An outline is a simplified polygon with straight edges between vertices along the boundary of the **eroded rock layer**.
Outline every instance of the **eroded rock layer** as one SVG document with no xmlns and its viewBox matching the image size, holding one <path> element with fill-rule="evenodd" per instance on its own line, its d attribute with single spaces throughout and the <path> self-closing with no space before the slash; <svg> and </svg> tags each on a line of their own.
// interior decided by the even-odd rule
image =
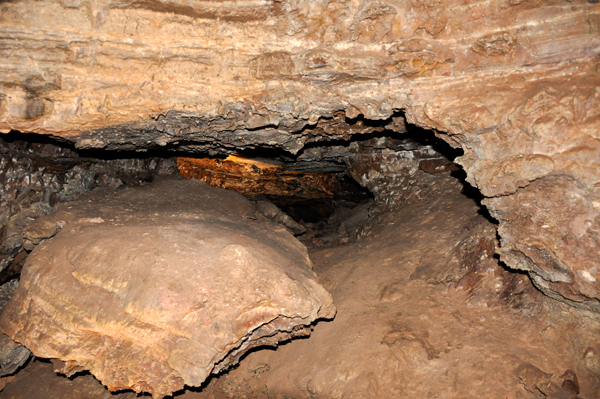
<svg viewBox="0 0 600 399">
<path fill-rule="evenodd" d="M 200 386 L 209 375 L 234 365 L 246 351 L 257 346 L 274 345 L 283 340 L 310 334 L 311 323 L 320 318 L 332 318 L 335 312 L 330 295 L 316 281 L 305 247 L 283 228 L 260 217 L 255 207 L 238 194 L 213 188 L 196 181 L 166 180 L 152 186 L 124 189 L 117 194 L 94 192 L 46 217 L 39 218 L 25 232 L 33 240 L 51 239 L 39 245 L 27 259 L 18 289 L 2 314 L 0 325 L 4 332 L 38 356 L 63 361 L 56 367 L 65 374 L 87 369 L 111 390 L 130 389 L 152 393 L 154 397 L 161 397 L 187 386 Z"/>
<path fill-rule="evenodd" d="M 336 174 L 328 173 L 302 173 L 287 170 L 283 164 L 267 160 L 249 159 L 230 155 L 225 159 L 190 158 L 186 157 L 178 158 L 179 173 L 189 179 L 197 179 L 205 182 L 214 187 L 224 188 L 232 190 L 248 196 L 264 195 L 268 196 L 291 197 L 302 199 L 313 199 L 333 197 L 335 191 L 339 191 L 341 184 Z"/>
<path fill-rule="evenodd" d="M 140 149 L 155 147 L 178 148 L 189 151 L 234 152 L 241 148 L 276 147 L 295 153 L 312 142 L 377 131 L 384 125 L 393 130 L 403 130 L 394 123 L 402 110 L 410 123 L 439 131 L 445 140 L 465 151 L 460 161 L 470 182 L 492 201 L 485 202 L 500 223 L 502 258 L 509 267 L 527 270 L 544 290 L 556 298 L 589 309 L 599 310 L 600 196 L 600 75 L 599 71 L 600 5 L 593 0 L 460 0 L 318 1 L 298 0 L 222 3 L 198 1 L 24 1 L 0 4 L 0 77 L 0 129 L 61 135 L 83 148 Z M 516 196 L 546 196 L 545 192 L 528 187 L 534 181 L 560 199 L 538 212 L 550 222 L 538 223 L 538 217 L 516 204 Z M 515 231 L 532 231 L 538 256 L 523 248 L 532 245 Z M 585 215 L 583 220 L 559 222 L 564 214 Z M 570 277 L 557 279 L 554 267 Z"/>
</svg>

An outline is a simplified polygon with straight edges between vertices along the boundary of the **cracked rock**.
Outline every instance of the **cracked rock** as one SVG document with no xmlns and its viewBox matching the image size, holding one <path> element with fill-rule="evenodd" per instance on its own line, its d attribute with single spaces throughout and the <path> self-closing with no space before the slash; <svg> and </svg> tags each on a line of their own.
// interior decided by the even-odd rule
<svg viewBox="0 0 600 399">
<path fill-rule="evenodd" d="M 13 341 L 6 335 L 0 333 L 0 376 L 4 376 L 12 374 L 24 364 L 29 359 L 31 352 L 22 345 Z"/>
</svg>

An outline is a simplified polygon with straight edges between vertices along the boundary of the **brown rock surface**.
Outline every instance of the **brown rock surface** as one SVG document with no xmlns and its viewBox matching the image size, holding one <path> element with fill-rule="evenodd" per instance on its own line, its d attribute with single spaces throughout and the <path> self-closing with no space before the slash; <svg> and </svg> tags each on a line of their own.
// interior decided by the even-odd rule
<svg viewBox="0 0 600 399">
<path fill-rule="evenodd" d="M 180 174 L 189 179 L 197 179 L 205 182 L 214 187 L 229 189 L 248 196 L 262 195 L 267 196 L 290 197 L 305 199 L 328 198 L 333 196 L 334 191 L 338 191 L 341 185 L 337 174 L 327 173 L 302 173 L 287 170 L 284 164 L 264 159 L 252 159 L 230 155 L 226 159 L 194 158 L 182 157 L 178 158 L 178 163 Z"/>
<path fill-rule="evenodd" d="M 30 142 L 23 140 L 31 138 L 16 134 L 0 137 L 0 284 L 4 283 L 18 274 L 27 255 L 41 239 L 52 235 L 50 230 L 58 231 L 56 225 L 39 225 L 24 237 L 23 231 L 38 217 L 52 212 L 54 204 L 76 199 L 81 193 L 89 191 L 96 187 L 114 189 L 126 185 L 138 185 L 148 183 L 160 174 L 177 174 L 175 160 L 154 158 L 150 157 L 144 159 L 137 157 L 126 159 L 121 157 L 105 159 L 90 158 L 79 154 L 68 147 L 39 136 Z"/>
<path fill-rule="evenodd" d="M 570 183 L 556 187 L 569 214 L 591 213 L 588 230 L 572 230 L 546 235 L 539 247 L 553 260 L 536 264 L 546 292 L 589 309 L 598 309 L 599 249 L 597 230 L 600 207 L 600 141 L 599 2 L 582 0 L 563 0 L 319 1 L 298 0 L 226 3 L 104 0 L 44 1 L 27 0 L 0 4 L 0 60 L 0 129 L 51 134 L 67 138 L 82 148 L 120 148 L 177 147 L 188 151 L 233 152 L 238 148 L 278 147 L 294 153 L 310 142 L 377 130 L 368 120 L 382 120 L 395 131 L 393 120 L 404 110 L 409 122 L 439 131 L 443 138 L 466 152 L 460 160 L 470 181 L 487 197 L 511 196 L 534 181 L 556 182 L 556 175 Z M 531 223 L 514 201 L 488 201 L 488 205 L 501 219 L 501 232 L 525 228 Z M 576 279 L 556 287 L 547 266 L 558 262 L 575 275 L 584 267 L 590 281 Z M 521 250 L 526 244 L 507 236 L 508 249 L 517 255 L 503 258 L 511 268 L 531 268 L 516 259 L 529 256 Z M 579 257 L 555 249 L 568 244 L 568 236 L 581 234 L 570 245 L 580 248 L 587 266 L 581 266 Z M 565 209 L 554 205 L 543 211 L 547 219 L 561 218 Z M 350 130 L 336 116 L 342 112 L 356 122 Z M 581 201 L 570 201 L 569 186 L 580 189 Z M 324 128 L 329 121 L 335 129 Z"/>
<path fill-rule="evenodd" d="M 116 395 L 107 390 L 106 388 L 90 375 L 82 375 L 72 379 L 65 378 L 64 376 L 59 376 L 54 372 L 52 364 L 47 363 L 36 360 L 16 376 L 0 394 L 0 398 L 7 399 L 43 398 L 46 399 L 109 399 L 113 398 L 126 399 L 133 399 L 139 397 L 133 392 L 120 393 Z"/>
<path fill-rule="evenodd" d="M 369 235 L 358 242 L 340 246 L 315 249 L 310 253 L 320 280 L 332 294 L 338 308 L 336 319 L 317 326 L 309 339 L 292 341 L 275 349 L 252 352 L 241 360 L 238 367 L 210 379 L 201 389 L 187 390 L 176 395 L 178 399 L 275 399 L 355 398 L 359 399 L 444 398 L 536 399 L 543 398 L 594 399 L 600 397 L 600 316 L 591 312 L 573 308 L 549 299 L 534 288 L 526 274 L 510 273 L 499 267 L 492 256 L 495 245 L 495 227 L 478 213 L 479 207 L 460 193 L 461 186 L 442 175 L 420 177 L 429 184 L 418 186 L 420 193 L 392 211 L 380 214 Z M 22 399 L 37 398 L 81 399 L 85 394 L 80 387 L 89 384 L 89 393 L 103 397 L 99 384 L 91 384 L 89 376 L 79 376 L 70 381 L 63 376 L 51 376 L 51 369 L 36 370 L 30 365 L 0 394 L 0 398 Z M 115 398 L 129 398 L 130 393 L 118 393 Z"/>
<path fill-rule="evenodd" d="M 599 267 L 598 258 L 599 254 L 600 220 L 597 209 L 585 198 L 585 189 L 573 179 L 563 176 L 550 176 L 537 181 L 511 195 L 488 199 L 484 202 L 490 205 L 494 217 L 502 221 L 499 230 L 502 239 L 501 260 L 514 267 L 528 271 L 533 281 L 539 289 L 550 296 L 576 306 L 600 312 L 600 287 L 597 280 Z M 502 210 L 519 208 L 519 217 Z"/>
<path fill-rule="evenodd" d="M 196 181 L 164 180 L 154 185 L 103 193 L 97 191 L 83 196 L 79 201 L 60 205 L 55 213 L 37 220 L 30 228 L 49 223 L 62 226 L 62 230 L 49 240 L 37 246 L 28 258 L 17 291 L 3 312 L 0 325 L 5 333 L 31 350 L 36 356 L 64 361 L 58 369 L 68 374 L 87 369 L 111 390 L 130 389 L 149 392 L 158 398 L 187 386 L 200 386 L 210 374 L 226 369 L 252 347 L 276 344 L 283 340 L 311 334 L 311 323 L 320 318 L 332 318 L 335 312 L 330 296 L 317 282 L 304 246 L 282 227 L 258 216 L 255 207 L 238 194 L 213 188 Z"/>
<path fill-rule="evenodd" d="M 310 253 L 320 280 L 333 296 L 338 312 L 334 320 L 319 326 L 308 340 L 296 340 L 272 350 L 250 353 L 237 368 L 215 378 L 200 392 L 186 392 L 181 399 L 354 398 L 398 399 L 403 398 L 554 398 L 597 398 L 600 394 L 599 340 L 600 318 L 592 312 L 575 309 L 547 298 L 534 289 L 526 275 L 506 272 L 492 259 L 495 243 L 494 227 L 477 213 L 477 205 L 460 194 L 460 188 L 438 176 L 428 178 L 429 188 L 402 207 L 381 215 L 368 236 L 354 244 L 314 250 Z"/>
</svg>

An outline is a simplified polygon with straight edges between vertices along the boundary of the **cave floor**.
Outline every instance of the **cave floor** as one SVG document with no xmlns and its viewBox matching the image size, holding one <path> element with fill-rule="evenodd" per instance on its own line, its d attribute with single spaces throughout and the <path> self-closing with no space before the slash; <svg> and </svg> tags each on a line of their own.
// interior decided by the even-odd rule
<svg viewBox="0 0 600 399">
<path fill-rule="evenodd" d="M 545 297 L 534 289 L 526 276 L 506 272 L 488 255 L 487 220 L 478 214 L 479 206 L 462 194 L 457 185 L 444 183 L 440 178 L 438 190 L 401 208 L 380 215 L 368 236 L 357 243 L 311 250 L 311 258 L 320 281 L 332 295 L 338 311 L 334 321 L 317 323 L 310 337 L 289 342 L 275 349 L 257 350 L 246 355 L 237 367 L 208 381 L 203 388 L 185 390 L 173 396 L 180 399 L 229 398 L 477 398 L 600 398 L 600 317 L 572 308 Z M 111 394 L 88 374 L 69 379 L 55 374 L 50 363 L 32 360 L 0 393 L 0 398 L 134 398 L 133 392 Z"/>
</svg>

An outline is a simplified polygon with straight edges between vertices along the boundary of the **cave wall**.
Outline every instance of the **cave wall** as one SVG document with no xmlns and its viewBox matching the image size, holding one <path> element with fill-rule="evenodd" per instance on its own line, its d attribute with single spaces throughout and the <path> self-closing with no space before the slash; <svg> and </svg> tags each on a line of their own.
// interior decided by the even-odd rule
<svg viewBox="0 0 600 399">
<path fill-rule="evenodd" d="M 57 204 L 77 199 L 82 194 L 95 188 L 114 189 L 124 186 L 147 184 L 152 181 L 159 175 L 177 175 L 178 169 L 174 159 L 153 157 L 137 158 L 123 154 L 119 157 L 113 158 L 99 159 L 80 154 L 67 146 L 42 141 L 34 142 L 22 141 L 23 135 L 10 135 L 4 139 L 0 136 L 0 285 L 19 273 L 28 254 L 45 236 L 25 233 L 25 230 L 38 218 L 53 212 Z M 56 233 L 56 228 L 49 235 Z"/>
<path fill-rule="evenodd" d="M 87 1 L 83 0 L 37 1 L 25 0 L 0 3 L 0 131 L 31 132 L 61 136 L 81 148 L 129 149 L 176 148 L 187 151 L 230 152 L 245 148 L 274 147 L 296 153 L 309 142 L 343 138 L 365 131 L 336 128 L 334 115 L 341 110 L 358 125 L 369 120 L 383 120 L 392 129 L 401 110 L 409 122 L 437 131 L 442 138 L 465 152 L 458 161 L 467 172 L 467 179 L 488 198 L 483 202 L 500 223 L 501 259 L 512 268 L 528 271 L 539 288 L 555 298 L 600 312 L 600 238 L 600 57 L 600 7 L 596 0 L 500 0 L 308 1 L 304 0 L 219 2 L 142 0 Z"/>
</svg>

